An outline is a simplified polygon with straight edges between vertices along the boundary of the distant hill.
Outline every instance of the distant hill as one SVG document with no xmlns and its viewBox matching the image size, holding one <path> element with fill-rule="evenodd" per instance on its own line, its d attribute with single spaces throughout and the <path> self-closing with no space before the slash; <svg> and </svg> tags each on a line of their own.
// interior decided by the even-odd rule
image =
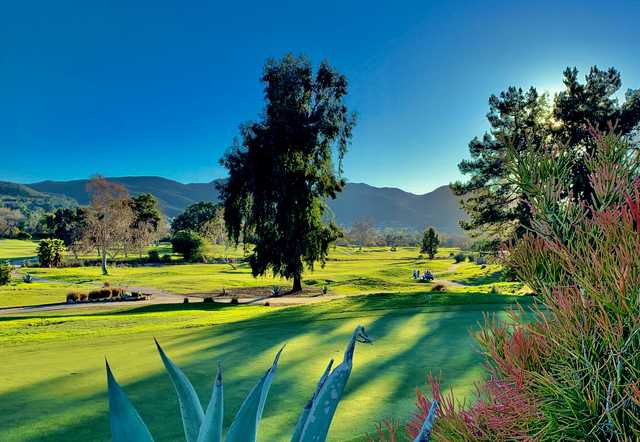
<svg viewBox="0 0 640 442">
<path fill-rule="evenodd" d="M 73 207 L 78 205 L 75 200 L 64 195 L 55 195 L 41 192 L 23 184 L 0 181 L 0 207 L 7 207 L 20 210 L 24 213 L 34 212 L 41 210 L 48 212 L 63 207 Z"/>
<path fill-rule="evenodd" d="M 463 235 L 457 221 L 465 217 L 464 212 L 459 208 L 458 201 L 447 186 L 442 186 L 429 193 L 417 195 L 395 188 L 380 188 L 361 183 L 348 183 L 344 190 L 336 200 L 328 202 L 338 225 L 349 226 L 358 220 L 369 218 L 379 227 L 403 227 L 422 230 L 425 226 L 433 226 L 441 232 L 451 235 Z M 150 193 L 156 196 L 164 213 L 170 217 L 175 217 L 189 205 L 199 201 L 217 201 L 218 195 L 215 187 L 216 182 L 185 184 L 161 177 L 115 177 L 109 179 L 123 184 L 131 194 Z M 45 181 L 27 185 L 34 191 L 50 194 L 64 195 L 73 199 L 82 205 L 89 204 L 89 197 L 86 191 L 87 180 L 76 180 L 72 181 Z"/>
<path fill-rule="evenodd" d="M 458 201 L 451 191 L 448 186 L 442 186 L 429 193 L 418 195 L 395 188 L 384 187 L 380 188 L 361 183 L 349 183 L 336 200 L 330 201 L 329 205 L 335 214 L 336 220 L 339 224 L 349 226 L 359 219 L 370 218 L 380 227 L 406 227 L 420 230 L 427 226 L 432 226 L 441 232 L 453 235 L 462 235 L 464 231 L 459 227 L 458 220 L 465 218 L 465 213 L 460 209 Z"/>
<path fill-rule="evenodd" d="M 138 177 L 119 177 L 107 178 L 125 186 L 130 194 L 134 196 L 143 193 L 152 193 L 158 200 L 162 210 L 168 217 L 174 217 L 181 213 L 187 206 L 199 201 L 216 201 L 218 196 L 215 186 L 215 181 L 208 183 L 201 183 L 185 184 L 172 180 L 160 177 L 148 176 Z M 81 205 L 89 205 L 89 196 L 86 190 L 87 180 L 75 180 L 71 181 L 44 181 L 27 185 L 33 189 L 52 194 L 65 195 L 74 199 Z"/>
</svg>

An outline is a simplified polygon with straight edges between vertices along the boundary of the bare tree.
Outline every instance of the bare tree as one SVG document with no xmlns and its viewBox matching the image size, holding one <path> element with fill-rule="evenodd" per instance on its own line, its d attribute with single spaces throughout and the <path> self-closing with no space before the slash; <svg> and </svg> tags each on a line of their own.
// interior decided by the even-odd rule
<svg viewBox="0 0 640 442">
<path fill-rule="evenodd" d="M 87 246 L 96 250 L 101 258 L 101 266 L 103 275 L 108 275 L 107 264 L 107 258 L 125 250 L 131 242 L 131 226 L 134 220 L 134 216 L 128 193 L 125 187 L 120 184 L 109 181 L 97 174 L 87 183 L 87 190 L 91 195 L 91 205 L 88 212 L 87 225 L 83 237 L 83 241 Z"/>
<path fill-rule="evenodd" d="M 0 207 L 0 236 L 11 236 L 12 232 L 16 229 L 24 217 L 22 213 L 18 210 L 2 207 Z"/>
<path fill-rule="evenodd" d="M 377 243 L 378 235 L 374 226 L 373 220 L 369 219 L 363 219 L 361 220 L 357 220 L 352 226 L 348 234 L 350 240 L 361 248 L 367 246 L 374 245 Z"/>
<path fill-rule="evenodd" d="M 224 244 L 227 240 L 226 228 L 224 220 L 224 208 L 220 207 L 217 207 L 213 217 L 202 224 L 198 232 L 208 239 L 214 244 Z"/>
</svg>

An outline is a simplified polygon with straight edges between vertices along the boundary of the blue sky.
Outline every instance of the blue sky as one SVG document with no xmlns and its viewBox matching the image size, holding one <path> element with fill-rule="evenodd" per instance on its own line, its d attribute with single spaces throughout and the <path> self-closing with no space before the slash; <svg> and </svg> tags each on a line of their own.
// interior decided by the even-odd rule
<svg viewBox="0 0 640 442">
<path fill-rule="evenodd" d="M 561 87 L 561 74 L 565 66 L 576 66 L 583 72 L 592 65 L 617 67 L 622 73 L 623 89 L 640 87 L 639 27 L 640 1 L 612 2 L 566 1 L 411 1 L 233 2 L 135 1 L 25 1 L 5 3 L 0 22 L 0 180 L 31 182 L 40 180 L 84 178 L 97 172 L 110 176 L 133 175 L 160 175 L 186 182 L 201 182 L 225 176 L 217 161 L 238 131 L 239 123 L 256 118 L 262 109 L 262 86 L 258 81 L 264 60 L 290 52 L 306 54 L 315 64 L 326 58 L 350 80 L 349 106 L 360 114 L 344 173 L 350 181 L 397 187 L 420 194 L 459 178 L 457 163 L 467 155 L 467 141 L 486 130 L 487 97 L 512 85 L 556 91 Z"/>
</svg>

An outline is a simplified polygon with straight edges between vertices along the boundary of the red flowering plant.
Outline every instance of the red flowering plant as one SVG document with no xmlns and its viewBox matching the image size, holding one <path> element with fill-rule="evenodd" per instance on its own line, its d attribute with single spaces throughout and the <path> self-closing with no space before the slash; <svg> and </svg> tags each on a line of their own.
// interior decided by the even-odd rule
<svg viewBox="0 0 640 442">
<path fill-rule="evenodd" d="M 640 163 L 637 149 L 630 140 L 619 136 L 613 128 L 605 133 L 592 131 L 594 148 L 580 162 L 590 173 L 589 195 L 575 195 L 570 181 L 577 153 L 582 147 L 548 148 L 542 156 L 539 148 L 512 155 L 509 159 L 512 180 L 527 197 L 533 216 L 531 231 L 523 239 L 507 248 L 505 255 L 509 265 L 538 295 L 539 302 L 532 312 L 521 310 L 512 312 L 510 320 L 502 321 L 487 316 L 477 337 L 485 357 L 488 370 L 487 380 L 478 387 L 478 394 L 469 406 L 456 403 L 452 393 L 443 398 L 438 385 L 430 376 L 431 396 L 442 404 L 433 429 L 433 441 L 550 441 L 573 440 L 640 441 Z M 406 426 L 404 437 L 411 440 L 431 404 L 424 394 L 419 393 L 416 414 Z"/>
</svg>

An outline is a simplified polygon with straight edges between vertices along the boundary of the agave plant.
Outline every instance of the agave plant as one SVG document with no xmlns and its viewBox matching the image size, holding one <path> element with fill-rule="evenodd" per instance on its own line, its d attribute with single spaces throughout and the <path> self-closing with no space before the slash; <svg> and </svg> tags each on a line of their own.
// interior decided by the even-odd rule
<svg viewBox="0 0 640 442">
<path fill-rule="evenodd" d="M 325 441 L 334 415 L 342 396 L 352 369 L 352 361 L 355 348 L 357 342 L 372 343 L 363 326 L 357 326 L 345 350 L 343 361 L 332 372 L 333 360 L 330 360 L 318 383 L 315 391 L 300 415 L 293 431 L 291 442 L 320 442 Z M 173 384 L 178 398 L 186 442 L 221 442 L 223 438 L 223 391 L 222 370 L 219 364 L 210 400 L 205 412 L 191 383 L 184 373 L 175 365 L 156 341 L 158 351 Z M 106 366 L 108 383 L 110 423 L 113 442 L 152 442 L 153 438 L 147 427 L 133 405 L 115 379 L 107 362 Z M 283 349 L 279 349 L 271 366 L 248 394 L 234 418 L 224 440 L 228 442 L 256 442 L 258 428 L 269 390 L 276 371 L 280 355 Z M 425 421 L 424 430 L 416 441 L 424 442 L 428 439 L 435 412 L 435 407 Z"/>
</svg>

